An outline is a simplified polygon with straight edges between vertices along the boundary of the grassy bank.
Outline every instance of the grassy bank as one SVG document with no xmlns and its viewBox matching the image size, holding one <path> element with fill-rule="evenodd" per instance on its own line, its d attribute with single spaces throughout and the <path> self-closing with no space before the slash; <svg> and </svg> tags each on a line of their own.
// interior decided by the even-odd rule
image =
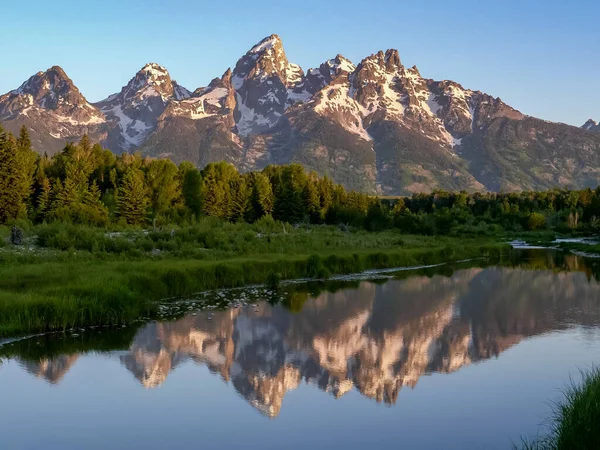
<svg viewBox="0 0 600 450">
<path fill-rule="evenodd" d="M 431 264 L 477 257 L 496 257 L 508 250 L 508 246 L 486 239 L 468 239 L 407 236 L 391 231 L 376 233 L 351 233 L 328 227 L 319 227 L 263 232 L 224 223 L 221 228 L 182 230 L 154 234 L 142 233 L 112 237 L 94 232 L 78 244 L 62 249 L 48 245 L 53 238 L 51 233 L 38 238 L 45 246 L 9 251 L 5 246 L 0 258 L 0 336 L 94 325 L 127 323 L 142 316 L 152 316 L 155 312 L 155 300 L 175 296 L 181 296 L 208 289 L 263 283 L 269 278 L 327 277 L 332 274 L 359 272 L 366 269 Z M 118 239 L 124 242 L 119 248 L 128 247 L 120 252 L 94 247 L 100 245 L 97 240 Z M 71 233 L 55 230 L 65 238 L 73 240 L 74 233 L 84 234 L 90 231 L 79 229 Z M 90 240 L 94 241 L 90 250 L 82 249 Z M 158 244 L 164 249 L 156 252 Z"/>
<path fill-rule="evenodd" d="M 600 397 L 600 370 L 596 369 L 584 374 L 580 384 L 575 384 L 566 391 L 564 400 L 556 406 L 550 427 L 551 431 L 549 435 L 534 442 L 524 444 L 523 448 L 534 450 L 569 450 L 573 449 L 586 450 L 598 449 L 600 445 Z"/>
</svg>

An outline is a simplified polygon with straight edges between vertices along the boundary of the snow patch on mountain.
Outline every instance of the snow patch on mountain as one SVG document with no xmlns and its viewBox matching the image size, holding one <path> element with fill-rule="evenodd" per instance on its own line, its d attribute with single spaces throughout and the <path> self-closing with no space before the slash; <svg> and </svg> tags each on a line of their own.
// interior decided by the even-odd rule
<svg viewBox="0 0 600 450">
<path fill-rule="evenodd" d="M 437 116 L 438 111 L 443 107 L 437 102 L 435 97 L 436 97 L 433 93 L 429 92 L 425 101 L 421 103 L 422 108 L 426 110 L 430 115 Z"/>
<path fill-rule="evenodd" d="M 287 99 L 286 104 L 288 107 L 295 104 L 300 103 L 306 103 L 312 98 L 312 94 L 305 89 L 299 92 L 295 92 L 294 90 L 289 90 L 288 88 L 287 95 Z"/>
<path fill-rule="evenodd" d="M 236 92 L 237 108 L 240 115 L 239 119 L 237 121 L 237 127 L 239 135 L 245 137 L 252 133 L 255 133 L 257 128 L 269 129 L 276 125 L 277 121 L 256 112 L 255 109 L 248 107 L 244 102 L 240 95 Z M 278 116 L 276 112 L 274 116 Z"/>
<path fill-rule="evenodd" d="M 341 55 L 338 55 L 336 58 L 328 60 L 326 64 L 329 66 L 331 74 L 337 73 L 341 71 L 342 72 L 350 73 L 354 72 L 356 68 L 354 64 L 350 61 Z"/>
<path fill-rule="evenodd" d="M 364 128 L 362 120 L 361 109 L 356 101 L 351 97 L 349 83 L 338 85 L 328 86 L 315 95 L 314 106 L 314 111 L 319 114 L 330 117 L 333 116 L 342 127 L 366 140 L 371 141 L 372 139 Z"/>
<path fill-rule="evenodd" d="M 175 100 L 181 100 L 185 99 L 190 98 L 192 94 L 189 90 L 173 81 L 174 92 L 174 96 Z"/>
<path fill-rule="evenodd" d="M 106 113 L 111 115 L 116 118 L 121 132 L 121 136 L 128 148 L 139 146 L 147 136 L 153 127 L 139 120 L 131 118 L 123 112 L 121 105 L 117 105 L 109 110 L 105 110 Z"/>
<path fill-rule="evenodd" d="M 221 87 L 218 87 L 213 89 L 205 94 L 201 95 L 200 98 L 207 103 L 214 106 L 220 107 L 223 99 L 228 95 L 229 91 L 225 88 Z"/>
<path fill-rule="evenodd" d="M 271 35 L 261 41 L 250 50 L 249 53 L 254 54 L 258 54 L 274 48 L 278 43 L 281 44 L 280 38 L 276 35 Z"/>
<path fill-rule="evenodd" d="M 599 123 L 597 121 L 590 119 L 581 127 L 581 128 L 588 131 L 599 131 L 600 129 Z"/>
</svg>

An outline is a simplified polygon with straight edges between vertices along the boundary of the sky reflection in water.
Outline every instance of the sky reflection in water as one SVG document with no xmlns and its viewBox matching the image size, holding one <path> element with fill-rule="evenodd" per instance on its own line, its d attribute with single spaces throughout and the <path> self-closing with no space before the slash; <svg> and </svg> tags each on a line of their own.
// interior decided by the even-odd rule
<svg viewBox="0 0 600 450">
<path fill-rule="evenodd" d="M 542 251 L 535 258 L 515 267 L 470 267 L 443 274 L 415 273 L 382 283 L 366 282 L 336 286 L 340 290 L 311 295 L 300 287 L 283 306 L 266 303 L 240 308 L 186 316 L 173 322 L 147 323 L 138 330 L 88 331 L 77 337 L 35 338 L 4 347 L 0 376 L 0 431 L 4 449 L 198 448 L 366 448 L 421 448 L 425 449 L 508 448 L 523 435 L 534 436 L 570 377 L 600 360 L 599 310 L 600 286 L 594 277 L 594 263 L 571 256 L 554 259 Z"/>
</svg>

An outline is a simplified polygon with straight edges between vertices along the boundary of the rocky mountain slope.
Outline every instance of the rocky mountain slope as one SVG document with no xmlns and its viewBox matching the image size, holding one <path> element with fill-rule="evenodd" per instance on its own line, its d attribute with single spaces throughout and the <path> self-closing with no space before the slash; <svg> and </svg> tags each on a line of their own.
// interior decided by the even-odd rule
<svg viewBox="0 0 600 450">
<path fill-rule="evenodd" d="M 165 68 L 155 64 L 145 65 L 121 91 L 96 104 L 89 104 L 59 67 L 37 74 L 18 89 L 0 97 L 0 120 L 12 131 L 24 123 L 34 131 L 34 145 L 39 151 L 56 152 L 67 142 L 87 133 L 115 152 L 141 151 L 145 155 L 171 158 L 177 163 L 188 160 L 200 166 L 213 161 L 226 160 L 243 170 L 261 169 L 269 164 L 297 162 L 351 188 L 384 194 L 407 194 L 440 188 L 452 190 L 515 190 L 560 187 L 596 187 L 600 181 L 600 137 L 597 124 L 591 120 L 582 128 L 540 120 L 523 114 L 496 98 L 479 91 L 470 90 L 453 81 L 436 81 L 424 78 L 416 67 L 405 68 L 396 49 L 370 55 L 355 65 L 340 54 L 305 72 L 288 60 L 281 39 L 272 34 L 253 47 L 219 78 L 215 78 L 208 86 L 191 92 L 174 82 Z"/>
</svg>

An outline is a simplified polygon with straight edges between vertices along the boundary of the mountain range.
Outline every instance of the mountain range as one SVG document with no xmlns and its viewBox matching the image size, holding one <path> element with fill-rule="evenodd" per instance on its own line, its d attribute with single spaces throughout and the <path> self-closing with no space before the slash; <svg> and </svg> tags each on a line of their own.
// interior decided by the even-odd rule
<svg viewBox="0 0 600 450">
<path fill-rule="evenodd" d="M 267 164 L 299 163 L 352 189 L 387 195 L 409 194 L 437 189 L 477 191 L 507 191 L 594 187 L 600 184 L 600 126 L 591 120 L 581 127 L 549 122 L 525 115 L 489 94 L 464 88 L 452 80 L 437 81 L 423 77 L 416 66 L 408 68 L 402 64 L 397 50 L 380 51 L 354 64 L 340 54 L 307 71 L 288 61 L 281 39 L 273 34 L 252 47 L 235 65 L 207 85 L 192 92 L 177 83 L 162 65 L 147 63 L 120 91 L 99 102 L 90 104 L 61 67 L 55 66 L 28 79 L 19 88 L 0 96 L 0 123 L 15 133 L 23 124 L 29 128 L 35 150 L 52 154 L 85 134 L 117 153 L 140 151 L 145 156 L 170 158 L 177 163 L 187 160 L 201 167 L 212 161 L 228 161 L 243 171 L 265 168 Z"/>
</svg>

